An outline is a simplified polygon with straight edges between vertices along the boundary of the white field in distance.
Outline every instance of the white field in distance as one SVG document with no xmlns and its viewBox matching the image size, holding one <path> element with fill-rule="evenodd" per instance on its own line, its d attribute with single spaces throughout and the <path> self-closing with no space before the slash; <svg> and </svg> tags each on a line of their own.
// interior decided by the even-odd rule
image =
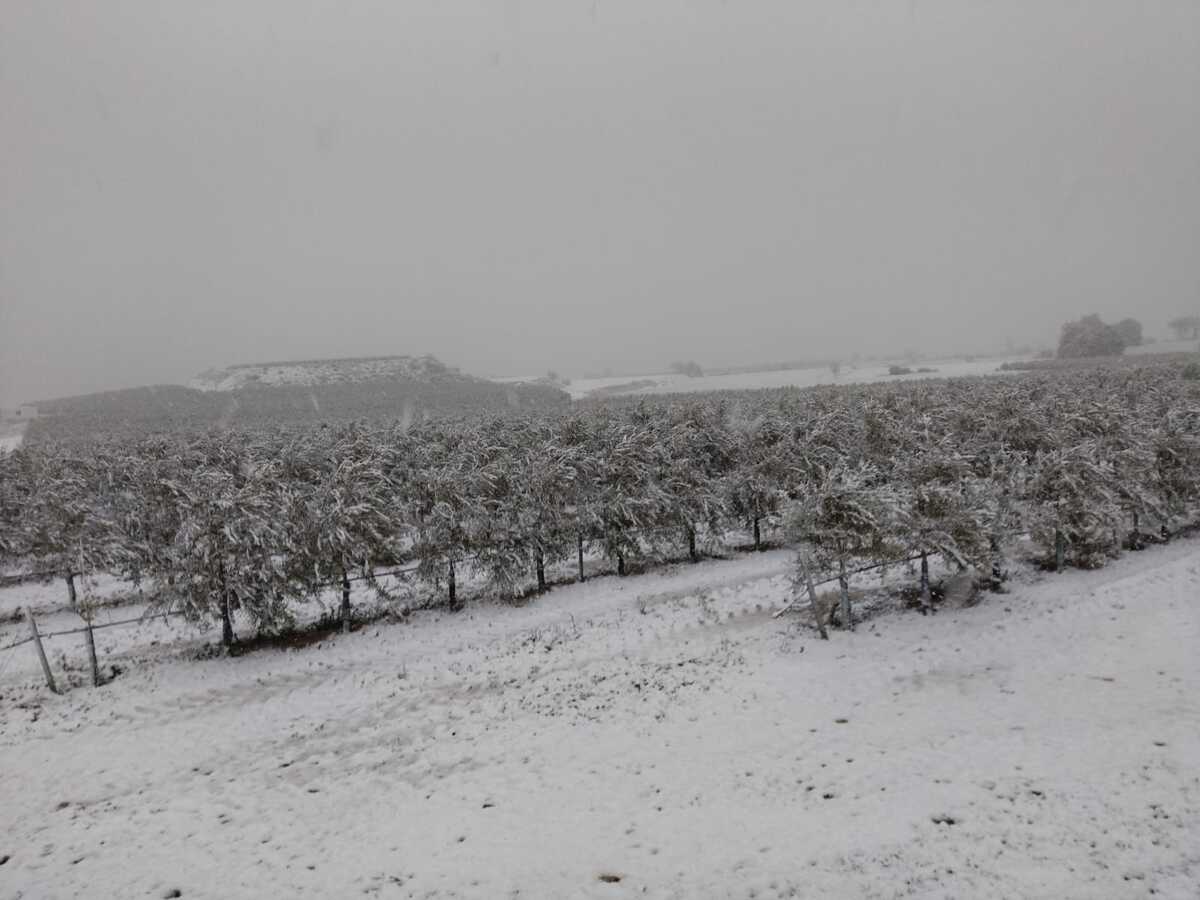
<svg viewBox="0 0 1200 900">
<path fill-rule="evenodd" d="M 605 377 L 572 379 L 564 388 L 574 400 L 603 395 L 617 396 L 738 390 L 854 384 L 887 381 L 975 376 L 997 374 L 1002 363 L 1027 358 L 1014 357 L 967 360 L 958 359 L 911 362 L 901 360 L 864 362 L 857 364 L 843 363 L 835 376 L 828 366 L 788 370 L 739 372 L 691 377 L 676 373 L 630 374 Z M 535 381 L 540 379 L 524 376 L 496 378 L 492 380 L 511 383 Z M 912 369 L 914 374 L 897 376 L 888 374 L 892 364 Z M 917 373 L 918 368 L 936 369 L 936 372 Z"/>
</svg>

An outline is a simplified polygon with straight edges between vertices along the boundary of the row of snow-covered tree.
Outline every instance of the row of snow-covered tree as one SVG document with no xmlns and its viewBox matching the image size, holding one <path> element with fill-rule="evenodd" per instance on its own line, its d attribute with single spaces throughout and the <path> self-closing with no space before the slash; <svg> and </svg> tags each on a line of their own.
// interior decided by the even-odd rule
<svg viewBox="0 0 1200 900">
<path fill-rule="evenodd" d="M 632 561 L 700 551 L 738 529 L 760 542 L 763 527 L 782 525 L 825 570 L 934 553 L 989 574 L 1013 533 L 1030 532 L 1050 560 L 1093 566 L 1143 534 L 1189 517 L 1200 498 L 1200 389 L 1169 367 L 653 399 L 584 406 L 562 414 L 424 423 L 98 438 L 85 448 L 37 444 L 0 457 L 0 551 L 7 563 L 63 577 L 71 588 L 78 573 L 110 571 L 149 585 L 148 595 L 201 621 L 222 622 L 227 642 L 235 612 L 262 628 L 285 627 L 301 604 L 332 584 L 346 585 L 385 567 L 412 564 L 417 577 L 453 594 L 465 560 L 503 596 L 547 583 L 547 567 L 577 564 L 582 578 L 584 552 L 609 557 L 620 573 Z"/>
</svg>

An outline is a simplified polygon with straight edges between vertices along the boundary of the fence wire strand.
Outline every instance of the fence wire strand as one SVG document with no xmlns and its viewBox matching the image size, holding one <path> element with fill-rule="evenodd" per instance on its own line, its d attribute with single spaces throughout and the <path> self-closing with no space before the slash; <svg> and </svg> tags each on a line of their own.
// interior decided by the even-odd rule
<svg viewBox="0 0 1200 900">
<path fill-rule="evenodd" d="M 76 628 L 40 633 L 40 638 L 44 640 L 116 627 L 144 624 L 158 618 L 164 619 L 186 615 L 185 611 L 168 609 L 162 612 L 148 612 L 142 615 L 112 622 L 92 623 Z M 317 591 L 344 587 L 345 583 L 354 583 L 410 574 L 419 570 L 424 563 L 416 563 L 387 571 L 349 576 L 345 579 L 313 586 Z M 923 554 L 917 554 L 908 557 L 889 560 L 855 568 L 844 573 L 848 577 L 896 565 L 903 565 L 919 560 Z M 622 533 L 638 535 L 668 533 L 674 533 L 685 527 L 681 525 L 644 528 L 624 529 Z M 483 554 L 475 553 L 460 557 L 442 557 L 445 564 L 477 561 Z M 34 640 L 31 635 L 0 647 L 0 652 L 9 651 Z M 998 533 L 998 537 L 1007 539 L 1030 536 L 1029 529 Z M 842 575 L 834 575 L 812 583 L 815 587 L 837 582 Z M 925 555 L 946 555 L 940 550 L 927 550 Z M 594 544 L 598 537 L 585 538 L 586 543 Z M 778 524 L 768 523 L 768 528 L 778 529 Z M 792 550 L 798 545 L 788 545 Z"/>
</svg>

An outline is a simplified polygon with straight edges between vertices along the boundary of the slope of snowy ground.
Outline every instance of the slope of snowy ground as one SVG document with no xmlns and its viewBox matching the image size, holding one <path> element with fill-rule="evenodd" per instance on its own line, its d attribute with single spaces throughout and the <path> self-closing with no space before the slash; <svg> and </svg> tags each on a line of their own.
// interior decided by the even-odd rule
<svg viewBox="0 0 1200 900">
<path fill-rule="evenodd" d="M 49 697 L 25 674 L 0 680 L 0 898 L 121 897 L 443 897 L 616 898 L 793 897 L 1196 897 L 1200 871 L 1200 541 L 1188 540 L 1125 557 L 1101 571 L 1040 577 L 968 610 L 883 615 L 821 643 L 794 617 L 769 615 L 788 596 L 786 553 L 776 552 L 557 589 L 521 609 L 480 606 L 459 614 L 423 613 L 403 625 L 375 626 L 304 649 L 198 661 L 177 653 L 134 667 L 108 686 Z"/>
</svg>

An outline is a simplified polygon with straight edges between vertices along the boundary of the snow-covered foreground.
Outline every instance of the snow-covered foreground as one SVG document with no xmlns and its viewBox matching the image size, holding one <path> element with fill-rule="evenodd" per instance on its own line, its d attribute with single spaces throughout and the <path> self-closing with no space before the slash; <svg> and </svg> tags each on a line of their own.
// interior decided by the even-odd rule
<svg viewBox="0 0 1200 900">
<path fill-rule="evenodd" d="M 769 615 L 786 597 L 787 554 L 778 552 L 557 589 L 529 606 L 417 615 L 407 624 L 371 628 L 309 648 L 203 661 L 172 657 L 137 665 L 106 687 L 48 696 L 28 677 L 0 682 L 0 897 L 679 897 L 1197 897 L 1200 872 L 1200 542 L 1192 540 L 1127 556 L 1102 571 L 1043 577 L 969 610 L 886 614 L 821 643 L 795 618 Z"/>
</svg>

